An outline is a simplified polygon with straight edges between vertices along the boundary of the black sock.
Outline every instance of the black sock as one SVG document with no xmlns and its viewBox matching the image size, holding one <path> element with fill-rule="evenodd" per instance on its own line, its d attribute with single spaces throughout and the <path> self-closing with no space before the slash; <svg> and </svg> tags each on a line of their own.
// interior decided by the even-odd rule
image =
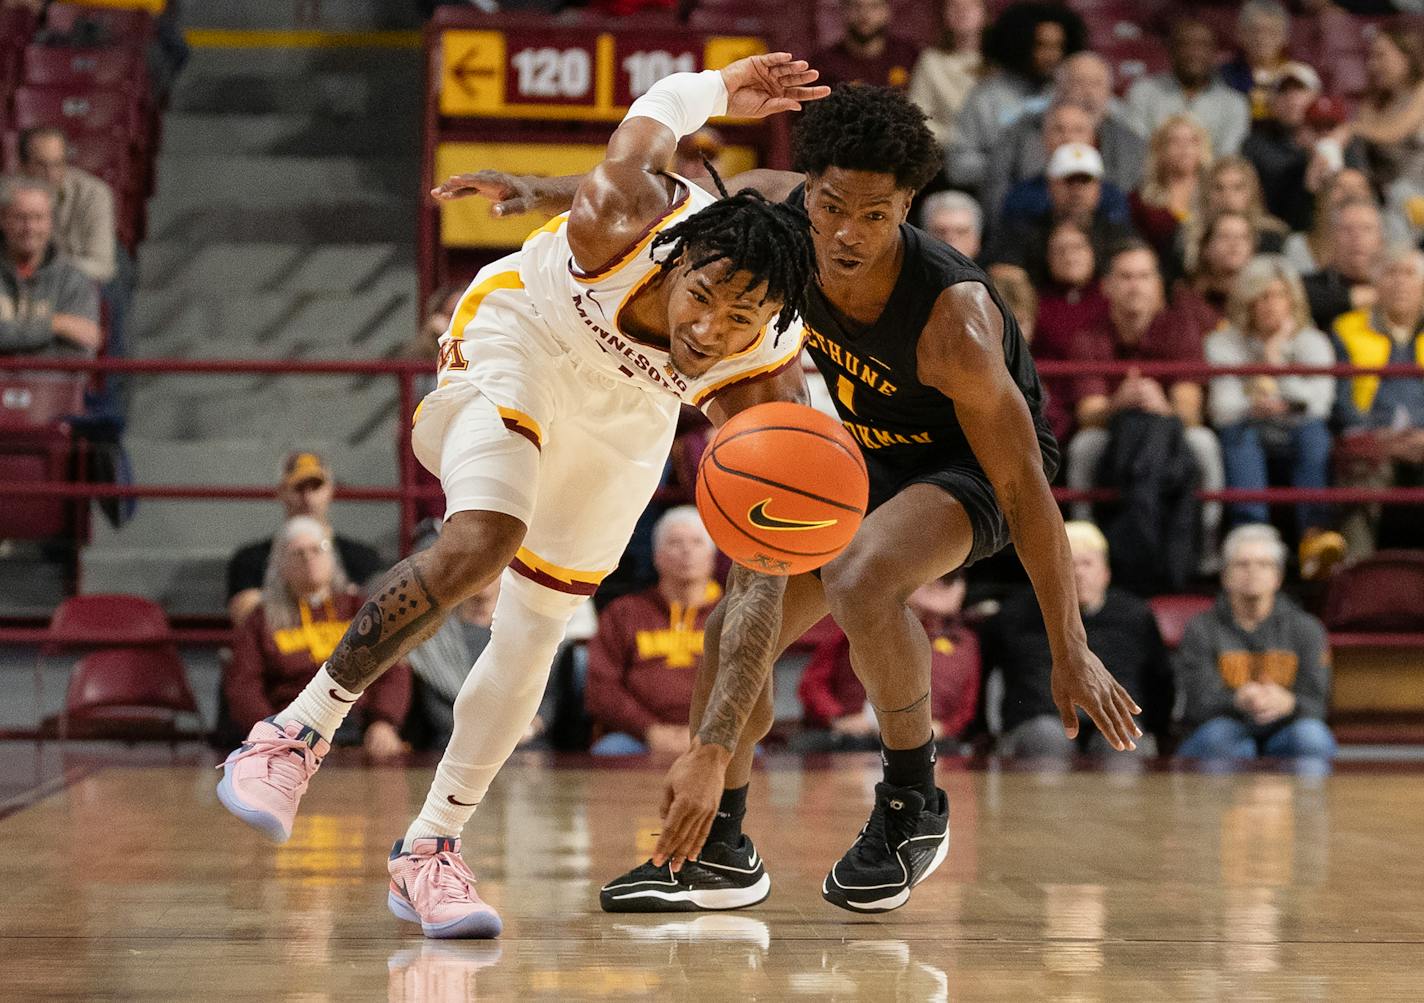
<svg viewBox="0 0 1424 1003">
<path fill-rule="evenodd" d="M 932 808 L 936 805 L 934 768 L 935 762 L 935 748 L 933 736 L 927 742 L 917 748 L 900 750 L 887 748 L 882 745 L 881 751 L 884 781 L 890 785 L 915 789 L 924 797 L 926 806 Z"/>
<path fill-rule="evenodd" d="M 749 784 L 733 789 L 725 789 L 709 833 L 708 842 L 717 842 L 732 846 L 739 845 L 742 833 L 742 822 L 745 815 Z"/>
</svg>

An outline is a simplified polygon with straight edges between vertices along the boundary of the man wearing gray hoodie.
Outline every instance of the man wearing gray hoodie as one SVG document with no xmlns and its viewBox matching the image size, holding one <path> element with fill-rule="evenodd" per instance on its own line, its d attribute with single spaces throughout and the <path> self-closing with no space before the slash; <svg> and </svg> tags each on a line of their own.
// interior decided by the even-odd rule
<svg viewBox="0 0 1424 1003">
<path fill-rule="evenodd" d="M 1250 523 L 1231 532 L 1223 543 L 1223 592 L 1215 606 L 1190 622 L 1177 652 L 1177 688 L 1185 700 L 1184 725 L 1188 735 L 1177 753 L 1186 758 L 1231 759 L 1269 757 L 1329 759 L 1335 755 L 1336 743 L 1324 720 L 1330 685 L 1330 661 L 1327 637 L 1321 623 L 1280 592 L 1287 552 L 1274 527 Z"/>
</svg>

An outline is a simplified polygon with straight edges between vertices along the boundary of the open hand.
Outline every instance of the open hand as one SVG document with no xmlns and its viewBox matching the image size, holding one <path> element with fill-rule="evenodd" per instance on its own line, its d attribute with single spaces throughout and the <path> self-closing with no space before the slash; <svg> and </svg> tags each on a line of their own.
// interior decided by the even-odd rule
<svg viewBox="0 0 1424 1003">
<path fill-rule="evenodd" d="M 731 751 L 717 745 L 704 745 L 694 738 L 691 748 L 674 762 L 667 774 L 661 811 L 662 827 L 652 858 L 656 867 L 671 860 L 673 871 L 678 871 L 687 859 L 696 859 L 710 831 L 724 787 L 726 769 L 731 757 Z"/>
<path fill-rule="evenodd" d="M 1134 739 L 1143 735 L 1131 716 L 1141 713 L 1141 709 L 1092 652 L 1083 647 L 1068 660 L 1054 660 L 1051 678 L 1052 694 L 1067 736 L 1071 739 L 1077 738 L 1079 724 L 1075 707 L 1082 707 L 1109 743 L 1119 752 L 1137 748 Z"/>
<path fill-rule="evenodd" d="M 784 111 L 800 111 L 802 102 L 824 98 L 831 92 L 828 86 L 810 86 L 820 76 L 806 61 L 794 59 L 790 53 L 777 52 L 748 57 L 734 62 L 721 70 L 728 93 L 728 116 L 745 118 L 761 118 Z"/>
<path fill-rule="evenodd" d="M 481 196 L 491 201 L 490 214 L 496 217 L 507 217 L 535 211 L 543 208 L 544 196 L 539 187 L 540 178 L 510 174 L 505 172 L 489 169 L 452 176 L 439 186 L 431 190 L 431 197 L 438 201 L 452 201 L 473 196 Z"/>
</svg>

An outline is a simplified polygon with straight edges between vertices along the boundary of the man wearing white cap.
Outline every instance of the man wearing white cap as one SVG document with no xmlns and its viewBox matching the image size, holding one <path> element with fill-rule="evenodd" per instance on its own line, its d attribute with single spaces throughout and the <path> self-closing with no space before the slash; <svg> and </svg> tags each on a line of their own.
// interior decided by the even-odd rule
<svg viewBox="0 0 1424 1003">
<path fill-rule="evenodd" d="M 1254 123 L 1240 153 L 1254 164 L 1260 177 L 1268 211 L 1288 223 L 1293 231 L 1306 231 L 1312 226 L 1314 196 L 1325 180 L 1343 166 L 1364 167 L 1363 151 L 1356 140 L 1342 147 L 1309 113 L 1322 91 L 1321 78 L 1311 66 L 1300 62 L 1288 62 L 1281 67 L 1269 103 L 1269 116 Z"/>
<path fill-rule="evenodd" d="M 1046 174 L 1049 198 L 1049 209 L 1034 216 L 1017 216 L 1007 221 L 999 230 L 989 257 L 993 264 L 1011 265 L 1023 269 L 1035 287 L 1047 282 L 1047 247 L 1049 234 L 1058 223 L 1069 220 L 1077 222 L 1088 232 L 1099 260 L 1105 260 L 1107 251 L 1115 244 L 1134 236 L 1131 227 L 1113 219 L 1103 206 L 1102 194 L 1103 160 L 1097 149 L 1087 143 L 1068 143 L 1058 147 L 1050 158 Z"/>
</svg>

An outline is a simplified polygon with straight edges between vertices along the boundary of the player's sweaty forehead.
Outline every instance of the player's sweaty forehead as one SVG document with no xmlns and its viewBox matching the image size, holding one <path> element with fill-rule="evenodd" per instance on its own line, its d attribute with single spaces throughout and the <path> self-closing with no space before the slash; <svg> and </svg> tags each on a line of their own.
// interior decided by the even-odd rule
<svg viewBox="0 0 1424 1003">
<path fill-rule="evenodd" d="M 809 187 L 815 196 L 830 202 L 858 208 L 867 209 L 878 206 L 889 207 L 897 204 L 901 197 L 908 197 L 913 193 L 899 186 L 893 173 L 831 167 L 819 174 L 811 176 Z"/>
<path fill-rule="evenodd" d="M 752 284 L 753 275 L 746 271 L 734 270 L 726 260 L 722 258 L 698 269 L 690 269 L 688 273 L 688 284 L 690 288 L 712 301 L 730 308 L 757 311 L 768 305 L 766 281 Z"/>
</svg>

